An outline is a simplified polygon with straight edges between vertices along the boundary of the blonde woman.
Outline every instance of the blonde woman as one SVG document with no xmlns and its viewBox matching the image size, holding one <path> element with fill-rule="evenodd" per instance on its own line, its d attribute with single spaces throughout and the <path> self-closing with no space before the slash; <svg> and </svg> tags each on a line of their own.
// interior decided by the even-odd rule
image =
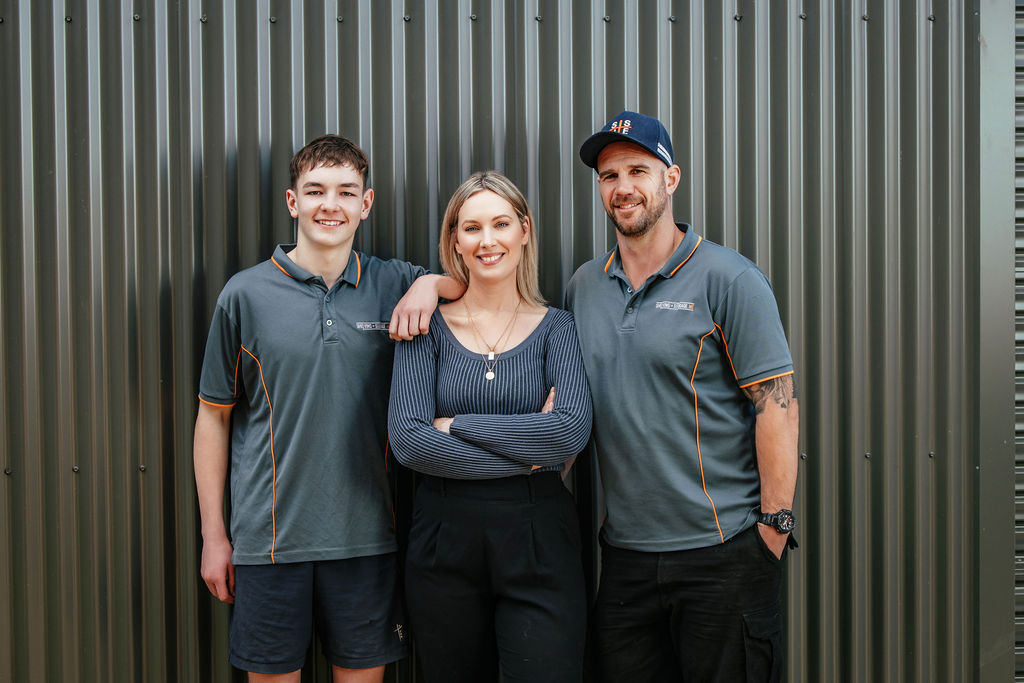
<svg viewBox="0 0 1024 683">
<path fill-rule="evenodd" d="M 578 522 L 572 497 L 562 483 L 563 468 L 587 443 L 591 424 L 591 402 L 571 313 L 546 306 L 538 290 L 536 228 L 524 196 L 508 178 L 494 171 L 473 173 L 454 193 L 445 213 L 440 244 L 441 265 L 468 288 L 462 299 L 441 306 L 431 320 L 430 333 L 397 345 L 389 417 L 390 444 L 399 462 L 424 474 L 417 492 L 406 564 L 406 591 L 412 627 L 426 682 L 498 681 L 499 669 L 505 681 L 556 682 L 580 681 L 586 617 Z"/>
</svg>

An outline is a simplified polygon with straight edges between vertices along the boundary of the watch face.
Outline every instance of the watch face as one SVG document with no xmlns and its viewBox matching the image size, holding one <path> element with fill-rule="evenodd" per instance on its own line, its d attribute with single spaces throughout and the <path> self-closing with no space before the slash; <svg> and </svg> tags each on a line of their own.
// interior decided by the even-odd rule
<svg viewBox="0 0 1024 683">
<path fill-rule="evenodd" d="M 778 531 L 785 533 L 791 532 L 795 527 L 795 520 L 793 514 L 787 511 L 780 511 L 776 517 L 776 527 Z"/>
</svg>

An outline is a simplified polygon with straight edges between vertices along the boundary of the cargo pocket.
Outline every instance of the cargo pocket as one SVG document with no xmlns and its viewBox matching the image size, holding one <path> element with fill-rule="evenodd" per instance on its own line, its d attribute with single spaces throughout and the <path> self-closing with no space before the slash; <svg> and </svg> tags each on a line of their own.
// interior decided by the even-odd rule
<svg viewBox="0 0 1024 683">
<path fill-rule="evenodd" d="M 751 683 L 769 682 L 774 683 L 781 680 L 782 664 L 781 639 L 781 614 L 777 606 L 772 606 L 743 615 L 744 627 L 744 644 L 746 664 L 746 682 Z"/>
</svg>

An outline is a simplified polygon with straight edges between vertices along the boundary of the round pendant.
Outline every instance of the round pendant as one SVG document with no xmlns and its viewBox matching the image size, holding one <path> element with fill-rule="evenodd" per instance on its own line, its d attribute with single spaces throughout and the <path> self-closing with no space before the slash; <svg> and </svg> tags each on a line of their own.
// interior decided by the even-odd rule
<svg viewBox="0 0 1024 683">
<path fill-rule="evenodd" d="M 494 372 L 489 370 L 485 374 L 485 379 L 489 381 L 494 379 L 495 378 L 495 374 Z"/>
</svg>

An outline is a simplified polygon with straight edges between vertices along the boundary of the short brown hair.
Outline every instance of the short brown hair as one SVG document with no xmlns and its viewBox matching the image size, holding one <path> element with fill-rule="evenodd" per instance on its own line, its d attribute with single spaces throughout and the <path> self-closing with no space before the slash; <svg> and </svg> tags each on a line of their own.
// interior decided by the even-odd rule
<svg viewBox="0 0 1024 683">
<path fill-rule="evenodd" d="M 528 239 L 523 249 L 516 276 L 518 292 L 527 302 L 542 306 L 546 303 L 540 292 L 538 270 L 538 249 L 536 237 L 536 225 L 526 198 L 512 181 L 498 171 L 479 171 L 469 176 L 455 191 L 449 202 L 442 222 L 439 249 L 440 260 L 443 268 L 451 277 L 464 285 L 468 285 L 469 270 L 456 251 L 459 212 L 469 198 L 481 191 L 490 191 L 509 202 L 521 223 L 525 223 Z"/>
<path fill-rule="evenodd" d="M 352 141 L 339 135 L 328 134 L 316 138 L 308 143 L 292 157 L 290 164 L 290 179 L 292 189 L 296 189 L 296 184 L 300 175 L 318 167 L 350 166 L 361 175 L 365 190 L 368 183 L 369 159 L 365 152 Z"/>
</svg>

